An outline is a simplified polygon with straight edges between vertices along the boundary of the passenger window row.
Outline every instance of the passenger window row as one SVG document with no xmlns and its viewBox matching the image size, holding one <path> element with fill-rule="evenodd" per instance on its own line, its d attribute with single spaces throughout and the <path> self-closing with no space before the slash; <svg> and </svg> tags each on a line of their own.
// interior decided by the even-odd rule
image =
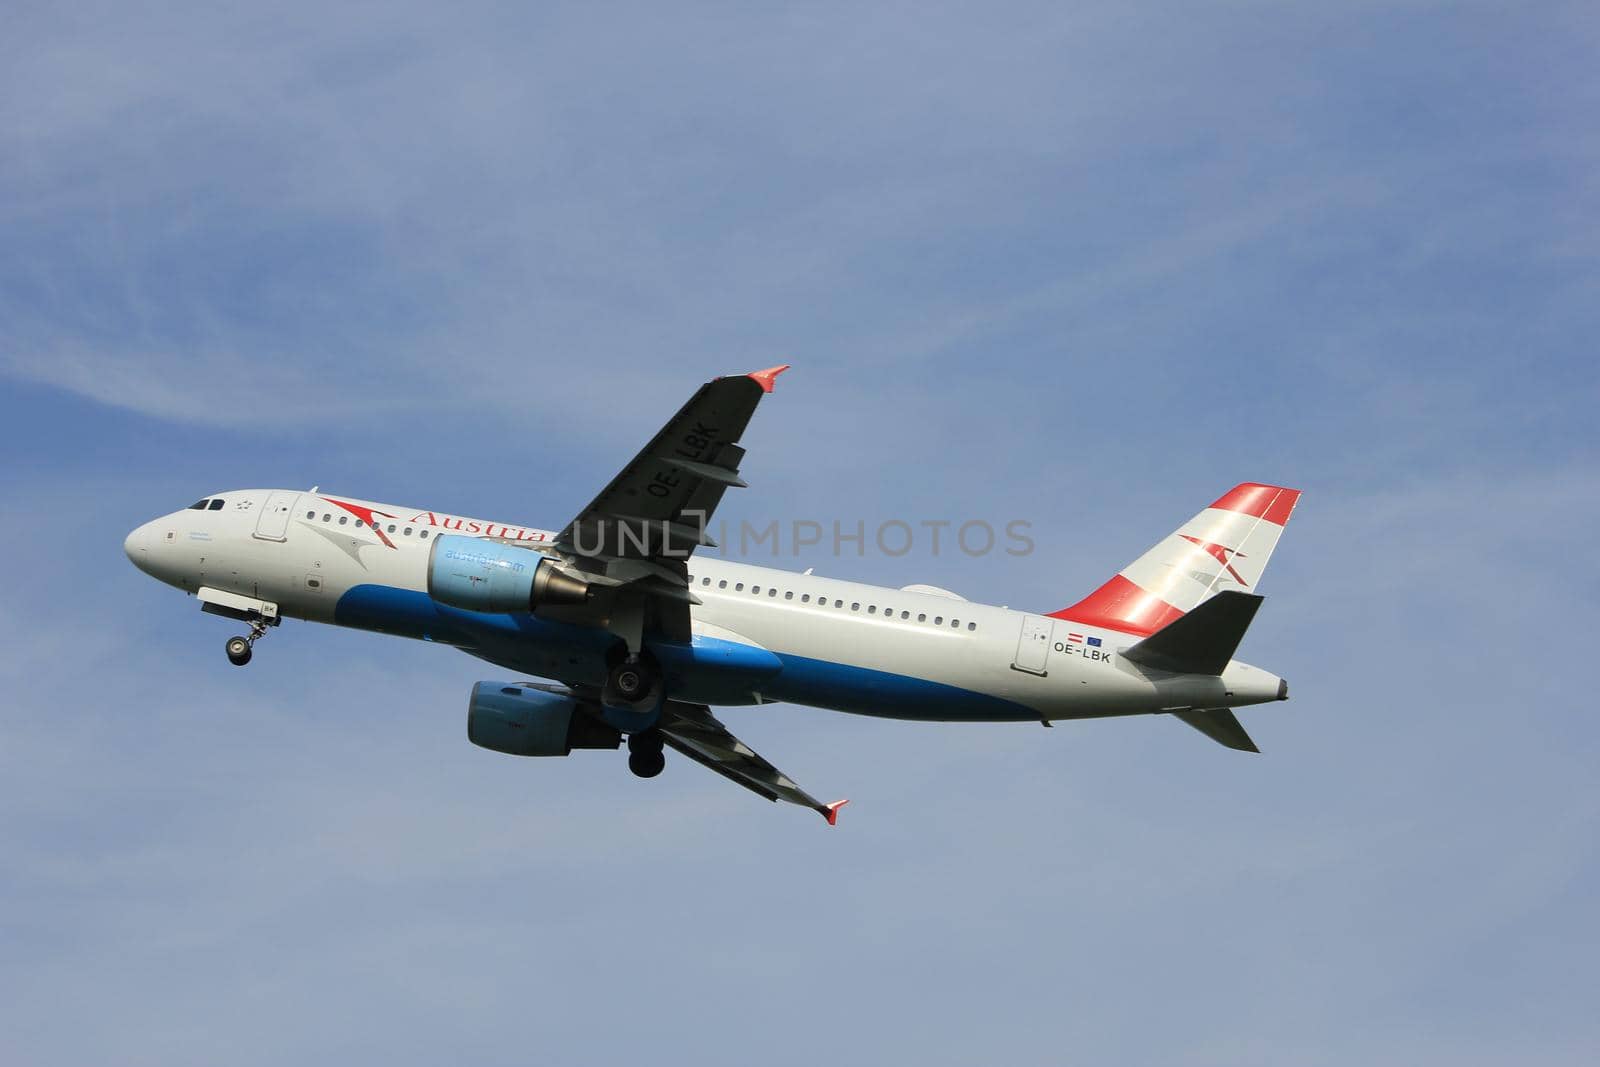
<svg viewBox="0 0 1600 1067">
<path fill-rule="evenodd" d="M 426 528 L 415 530 L 410 526 L 404 526 L 401 536 L 410 537 L 414 534 L 421 540 L 426 540 L 431 532 Z M 339 515 L 337 524 L 343 526 L 349 524 L 351 516 L 346 515 Z M 323 513 L 320 520 L 324 523 L 330 523 L 333 518 L 332 513 Z M 317 519 L 317 513 L 313 510 L 308 510 L 305 517 L 308 521 Z M 397 524 L 391 523 L 387 527 L 387 532 L 392 534 L 397 532 Z M 357 517 L 353 524 L 358 528 L 365 526 L 365 521 Z M 372 528 L 377 529 L 382 525 L 374 523 Z"/>
<path fill-rule="evenodd" d="M 895 618 L 895 610 L 891 607 L 868 604 L 865 612 L 869 615 L 879 615 L 886 620 Z M 801 593 L 798 602 L 824 608 L 829 607 L 829 597 L 817 596 L 814 601 L 811 593 Z M 768 598 L 776 598 L 780 591 L 775 587 L 767 586 L 765 594 Z M 913 615 L 907 610 L 900 610 L 898 618 L 903 621 L 911 621 Z M 751 595 L 762 596 L 763 586 L 751 585 L 749 591 Z M 845 609 L 845 602 L 841 599 L 834 599 L 831 604 L 835 610 Z M 732 588 L 733 592 L 744 592 L 747 586 L 742 582 L 734 582 Z M 946 621 L 944 616 L 937 615 L 932 618 L 932 625 L 943 626 Z M 791 590 L 783 590 L 783 598 L 788 601 L 794 601 L 797 595 Z M 849 611 L 860 613 L 863 604 L 856 601 L 849 604 Z M 930 620 L 926 613 L 919 613 L 914 617 L 917 623 L 926 623 Z M 948 623 L 952 629 L 961 629 L 961 623 L 958 618 L 950 618 Z M 719 580 L 716 588 L 728 591 L 730 583 L 726 580 Z M 704 588 L 712 585 L 711 577 L 702 577 L 698 580 Z M 977 623 L 969 621 L 966 625 L 967 631 L 976 631 Z M 692 573 L 689 577 L 691 584 L 696 580 Z"/>
</svg>

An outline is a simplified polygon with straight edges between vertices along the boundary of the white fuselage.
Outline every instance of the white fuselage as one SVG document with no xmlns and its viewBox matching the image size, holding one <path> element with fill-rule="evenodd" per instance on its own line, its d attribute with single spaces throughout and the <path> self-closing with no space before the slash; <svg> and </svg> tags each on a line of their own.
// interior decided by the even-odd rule
<svg viewBox="0 0 1600 1067">
<path fill-rule="evenodd" d="M 657 649 L 674 671 L 674 695 L 715 705 L 789 701 L 850 712 L 913 719 L 1004 721 L 1046 720 L 1241 706 L 1280 698 L 1278 677 L 1235 661 L 1219 676 L 1169 674 L 1140 666 L 1117 654 L 1138 636 L 913 589 L 891 589 L 698 556 L 687 561 L 693 595 L 691 646 Z M 209 496 L 206 510 L 179 510 L 136 529 L 126 541 L 128 555 L 144 572 L 213 603 L 246 601 L 266 615 L 330 623 L 448 643 L 502 666 L 572 684 L 595 684 L 601 671 L 605 633 L 528 616 L 483 616 L 439 606 L 428 598 L 427 574 L 432 541 L 443 533 L 548 543 L 551 532 L 323 494 L 285 490 L 241 490 Z"/>
</svg>

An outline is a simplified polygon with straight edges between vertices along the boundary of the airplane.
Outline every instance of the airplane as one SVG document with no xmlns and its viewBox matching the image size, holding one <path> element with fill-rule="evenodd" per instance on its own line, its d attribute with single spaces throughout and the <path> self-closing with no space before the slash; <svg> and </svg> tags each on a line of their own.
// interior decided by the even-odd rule
<svg viewBox="0 0 1600 1067">
<path fill-rule="evenodd" d="M 788 365 L 706 382 L 585 509 L 557 532 L 293 488 L 222 491 L 133 529 L 124 550 L 137 569 L 198 599 L 203 611 L 245 623 L 250 631 L 225 642 L 229 662 L 243 667 L 258 640 L 288 617 L 450 645 L 526 680 L 476 682 L 468 704 L 467 738 L 481 747 L 518 756 L 566 756 L 575 750 L 627 748 L 629 769 L 645 779 L 662 773 L 667 747 L 764 797 L 812 808 L 833 825 L 844 800 L 822 804 L 733 735 L 710 708 L 786 702 L 849 713 L 916 721 L 1037 722 L 1146 714 L 1168 714 L 1232 749 L 1259 751 L 1231 709 L 1289 698 L 1285 680 L 1232 658 L 1263 599 L 1254 590 L 1301 495 L 1296 489 L 1252 482 L 1237 485 L 1090 594 L 1064 609 L 1037 613 L 975 603 L 935 586 L 880 587 L 711 558 L 707 523 L 727 489 L 743 488 L 741 439 L 756 408 Z"/>
</svg>

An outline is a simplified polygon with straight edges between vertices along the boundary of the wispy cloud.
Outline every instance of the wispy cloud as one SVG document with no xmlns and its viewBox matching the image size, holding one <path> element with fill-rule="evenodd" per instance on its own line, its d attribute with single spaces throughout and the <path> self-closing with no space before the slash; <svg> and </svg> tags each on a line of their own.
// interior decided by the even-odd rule
<svg viewBox="0 0 1600 1067">
<path fill-rule="evenodd" d="M 1141 25 L 1107 11 L 1063 17 L 1037 10 L 1016 27 L 973 28 L 942 12 L 909 33 L 899 16 L 869 15 L 842 37 L 828 20 L 793 19 L 775 39 L 759 19 L 638 16 L 623 22 L 600 58 L 560 42 L 590 40 L 597 24 L 573 11 L 510 27 L 400 12 L 376 32 L 365 14 L 265 22 L 235 14 L 201 13 L 175 35 L 114 14 L 91 27 L 38 18 L 38 48 L 19 50 L 0 130 L 20 165 L 5 183 L 7 245 L 17 250 L 3 278 L 6 371 L 160 416 L 222 422 L 241 390 L 292 421 L 416 410 L 441 403 L 561 418 L 571 407 L 535 379 L 575 370 L 631 378 L 648 394 L 666 382 L 640 360 L 734 368 L 774 352 L 810 355 L 881 379 L 916 363 L 980 360 L 1023 337 L 1062 339 L 1060 347 L 1024 350 L 1065 360 L 1116 359 L 1196 328 L 1217 332 L 1212 278 L 1229 277 L 1233 300 L 1288 352 L 1306 343 L 1289 320 L 1256 311 L 1284 299 L 1285 264 L 1301 280 L 1351 234 L 1391 226 L 1401 260 L 1469 229 L 1471 202 L 1420 203 L 1408 189 L 1439 185 L 1437 132 L 1415 147 L 1312 144 L 1335 133 L 1301 110 L 1328 105 L 1298 76 L 1283 98 L 1212 81 L 1220 56 L 1146 40 L 1129 63 L 1113 55 Z M 1543 232 L 1542 214 L 1501 193 L 1487 233 Z M 1174 135 L 1186 84 L 1199 82 L 1197 124 Z M 1504 136 L 1476 145 L 1514 155 L 1522 145 Z M 1261 73 L 1284 74 L 1285 60 L 1261 56 Z M 1236 26 L 1200 31 L 1214 46 Z"/>
<path fill-rule="evenodd" d="M 24 1062 L 281 1062 L 292 1059 L 525 1061 L 529 1044 L 563 1062 L 684 1055 L 705 1063 L 866 1059 L 1180 1062 L 1588 1060 L 1597 733 L 1585 703 L 1585 645 L 1599 589 L 1585 562 L 1597 511 L 1595 404 L 1594 22 L 1580 5 L 1503 12 L 1422 5 L 1225 9 L 1017 6 L 976 18 L 956 6 L 824 10 L 344 7 L 17 10 L 0 40 L 0 448 L 16 558 L 0 601 L 0 992 L 7 1054 Z M 288 623 L 238 672 L 220 654 L 227 627 L 126 565 L 120 536 L 133 523 L 230 484 L 346 480 L 351 491 L 546 525 L 565 520 L 701 379 L 785 359 L 798 363 L 751 429 L 750 492 L 729 495 L 726 517 L 1019 515 L 1034 521 L 1034 556 L 795 561 L 890 584 L 932 580 L 978 598 L 1049 610 L 1082 593 L 1235 480 L 1282 477 L 1307 489 L 1244 654 L 1291 679 L 1295 700 L 1245 714 L 1267 755 L 1245 761 L 1162 719 L 991 729 L 878 722 L 782 706 L 727 710 L 729 724 L 808 786 L 856 801 L 834 834 L 686 765 L 639 783 L 608 753 L 526 762 L 474 750 L 460 735 L 465 688 L 493 670 L 449 650 Z"/>
</svg>

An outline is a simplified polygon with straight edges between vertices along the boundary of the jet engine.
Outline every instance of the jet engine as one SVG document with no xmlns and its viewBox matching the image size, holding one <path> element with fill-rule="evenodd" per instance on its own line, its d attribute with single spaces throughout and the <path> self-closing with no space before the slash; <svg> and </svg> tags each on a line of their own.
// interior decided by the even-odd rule
<svg viewBox="0 0 1600 1067">
<path fill-rule="evenodd" d="M 468 738 L 473 744 L 498 752 L 522 756 L 567 756 L 574 749 L 617 749 L 621 743 L 621 733 L 581 710 L 577 698 L 560 687 L 488 681 L 475 684 L 468 708 Z"/>
<path fill-rule="evenodd" d="M 529 612 L 540 606 L 578 604 L 588 598 L 588 582 L 535 550 L 489 540 L 451 535 L 438 536 L 430 551 L 427 580 L 429 596 L 443 604 L 469 611 L 489 613 Z"/>
</svg>

